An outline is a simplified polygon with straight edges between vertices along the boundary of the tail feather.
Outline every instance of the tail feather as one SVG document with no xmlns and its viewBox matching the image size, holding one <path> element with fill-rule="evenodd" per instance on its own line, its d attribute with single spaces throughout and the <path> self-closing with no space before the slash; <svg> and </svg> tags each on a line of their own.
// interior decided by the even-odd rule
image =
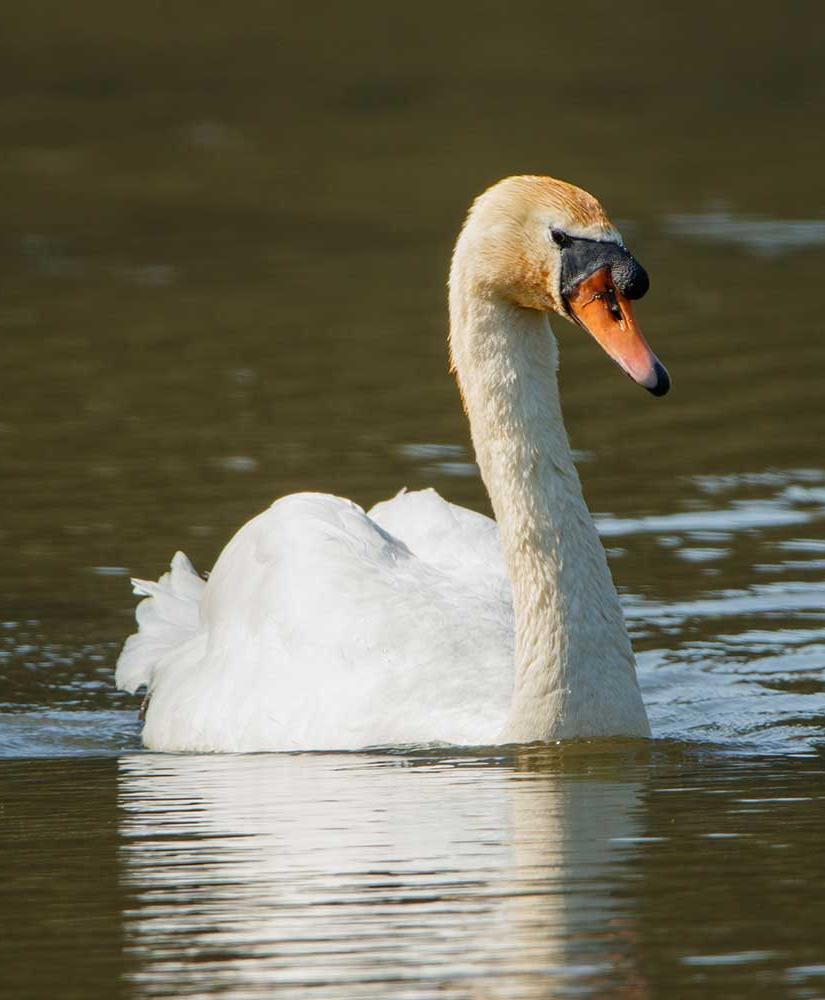
<svg viewBox="0 0 825 1000">
<path fill-rule="evenodd" d="M 151 688 L 154 673 L 161 660 L 176 648 L 196 634 L 200 627 L 200 604 L 205 584 L 183 552 L 177 552 L 172 560 L 170 570 L 156 582 L 132 579 L 134 593 L 145 598 L 136 609 L 138 631 L 127 639 L 117 663 L 115 678 L 118 688 L 131 692 L 143 687 Z"/>
</svg>

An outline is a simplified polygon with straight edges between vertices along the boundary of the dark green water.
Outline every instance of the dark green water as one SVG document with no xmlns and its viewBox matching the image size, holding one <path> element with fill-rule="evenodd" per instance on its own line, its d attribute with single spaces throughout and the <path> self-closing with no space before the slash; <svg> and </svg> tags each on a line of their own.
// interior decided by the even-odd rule
<svg viewBox="0 0 825 1000">
<path fill-rule="evenodd" d="M 822 276 L 825 259 L 825 18 L 819 5 L 597 3 L 386 7 L 252 3 L 126 7 L 42 2 L 0 10 L 0 464 L 0 869 L 0 994 L 4 997 L 306 996 L 329 997 L 814 997 L 825 996 L 825 495 Z M 157 576 L 177 547 L 207 569 L 234 529 L 280 494 L 309 487 L 371 503 L 406 486 L 432 485 L 452 501 L 487 510 L 446 359 L 445 276 L 452 242 L 469 200 L 500 175 L 550 172 L 598 194 L 653 278 L 637 316 L 674 379 L 673 394 L 657 402 L 632 385 L 573 327 L 559 327 L 565 412 L 589 503 L 599 521 L 628 616 L 656 741 L 651 745 L 586 746 L 498 755 L 163 757 L 141 752 L 135 700 L 112 691 L 112 663 L 134 619 L 128 575 Z"/>
</svg>

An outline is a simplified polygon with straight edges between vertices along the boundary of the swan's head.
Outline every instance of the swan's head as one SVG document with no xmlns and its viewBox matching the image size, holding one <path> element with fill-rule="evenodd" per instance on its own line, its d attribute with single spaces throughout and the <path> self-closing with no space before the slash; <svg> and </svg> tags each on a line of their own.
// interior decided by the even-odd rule
<svg viewBox="0 0 825 1000">
<path fill-rule="evenodd" d="M 498 182 L 475 201 L 458 242 L 451 281 L 455 281 L 459 270 L 461 282 L 469 281 L 478 295 L 505 299 L 517 307 L 560 314 L 589 332 L 626 374 L 658 397 L 670 389 L 669 374 L 649 347 L 636 322 L 631 301 L 642 297 L 650 287 L 647 273 L 625 247 L 621 237 L 596 198 L 574 185 L 548 177 L 516 176 Z"/>
</svg>

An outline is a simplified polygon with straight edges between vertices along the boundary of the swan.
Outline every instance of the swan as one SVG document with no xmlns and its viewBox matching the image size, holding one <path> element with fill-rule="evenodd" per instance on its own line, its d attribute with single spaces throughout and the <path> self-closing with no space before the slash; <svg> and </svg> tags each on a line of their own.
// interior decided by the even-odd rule
<svg viewBox="0 0 825 1000">
<path fill-rule="evenodd" d="M 158 582 L 135 580 L 138 632 L 127 639 L 116 667 L 116 684 L 130 693 L 146 687 L 143 744 L 153 750 L 227 752 L 344 749 L 417 744 L 487 745 L 615 736 L 649 738 L 650 730 L 636 675 L 634 657 L 605 553 L 583 497 L 564 426 L 557 384 L 557 345 L 547 315 L 566 317 L 591 334 L 623 371 L 657 397 L 667 392 L 671 381 L 636 324 L 631 302 L 646 293 L 649 279 L 594 196 L 566 182 L 542 176 L 515 176 L 500 181 L 475 199 L 455 245 L 449 278 L 450 358 L 470 426 L 476 458 L 496 519 L 449 503 L 432 490 L 402 492 L 366 512 L 352 501 L 313 492 L 285 496 L 244 525 L 225 547 L 206 581 L 179 552 Z"/>
</svg>

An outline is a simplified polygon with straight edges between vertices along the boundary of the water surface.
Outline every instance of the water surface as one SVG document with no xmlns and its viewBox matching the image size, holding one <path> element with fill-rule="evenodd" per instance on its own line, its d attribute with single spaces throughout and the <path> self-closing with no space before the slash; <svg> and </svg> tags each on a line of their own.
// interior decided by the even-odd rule
<svg viewBox="0 0 825 1000">
<path fill-rule="evenodd" d="M 565 12 L 532 1 L 511 12 L 480 6 L 313 8 L 295 3 L 131 7 L 41 2 L 0 12 L 0 265 L 0 369 L 3 373 L 0 518 L 0 993 L 9 997 L 312 996 L 335 997 L 824 996 L 825 464 L 823 460 L 821 275 L 825 260 L 823 15 L 818 4 L 694 4 L 688 9 L 587 1 Z M 134 618 L 129 575 L 156 576 L 180 547 L 205 571 L 235 528 L 281 493 L 320 488 L 370 504 L 399 490 L 433 485 L 450 500 L 488 511 L 446 359 L 445 277 L 453 238 L 470 198 L 500 176 L 517 172 L 555 173 L 597 192 L 653 278 L 638 319 L 675 380 L 672 394 L 656 401 L 631 384 L 574 328 L 559 324 L 563 404 L 587 497 L 602 533 L 633 637 L 655 742 L 522 750 L 226 757 L 158 756 L 141 752 L 135 699 L 112 691 L 112 665 Z"/>
</svg>

